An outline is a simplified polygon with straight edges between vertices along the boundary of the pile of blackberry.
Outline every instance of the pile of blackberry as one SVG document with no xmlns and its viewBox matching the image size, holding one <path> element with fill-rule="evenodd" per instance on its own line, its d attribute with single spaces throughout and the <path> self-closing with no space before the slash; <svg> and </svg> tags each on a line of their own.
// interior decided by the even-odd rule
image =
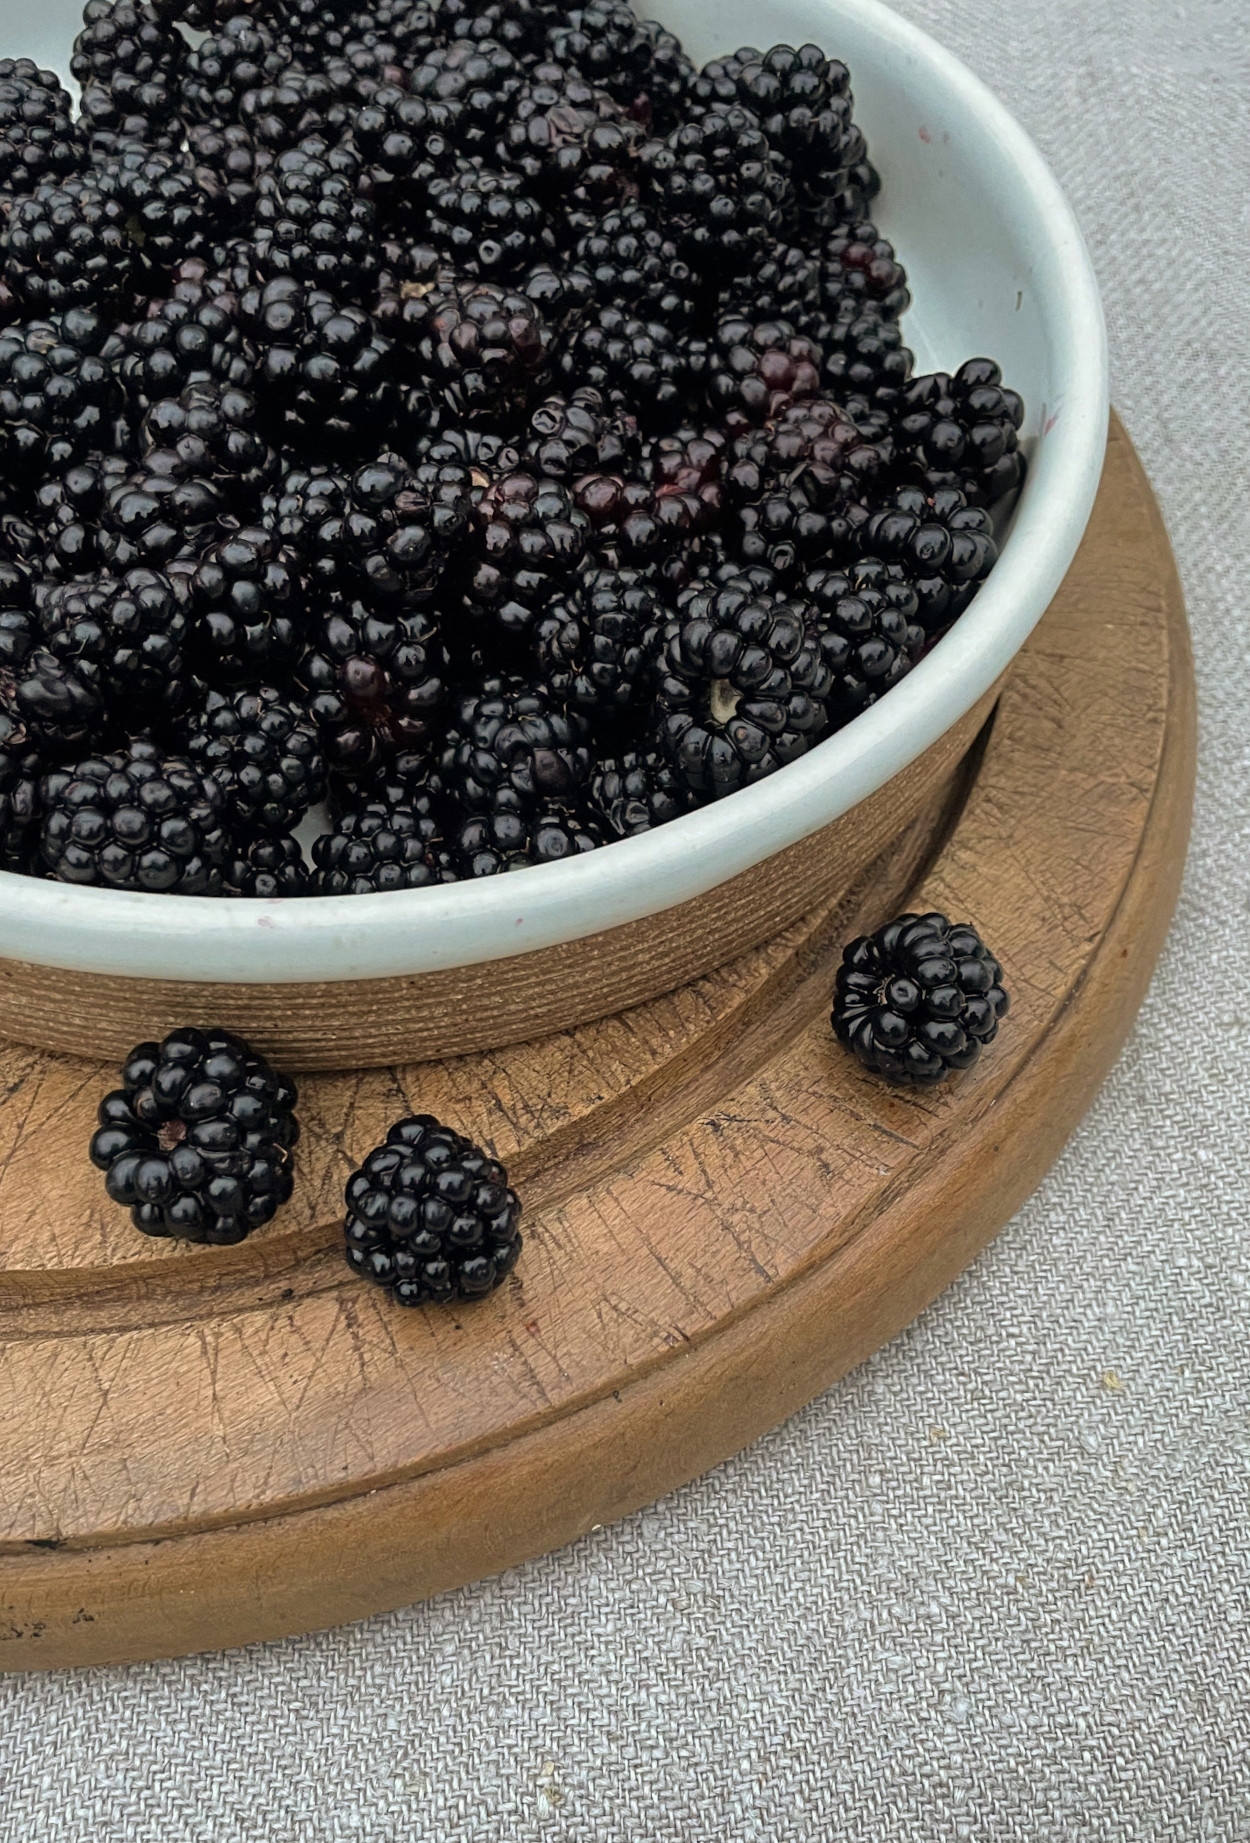
<svg viewBox="0 0 1250 1843">
<path fill-rule="evenodd" d="M 814 46 L 740 49 L 697 70 L 674 38 L 618 0 L 272 0 L 89 0 L 68 62 L 82 98 L 25 59 L 0 62 L 0 866 L 33 876 L 165 893 L 262 898 L 416 889 L 577 856 L 674 819 L 791 763 L 898 683 L 964 611 L 995 561 L 994 519 L 1021 484 L 1021 402 L 989 358 L 918 377 L 899 322 L 911 300 L 903 265 L 870 216 L 879 183 L 854 117 L 849 72 Z"/>
</svg>

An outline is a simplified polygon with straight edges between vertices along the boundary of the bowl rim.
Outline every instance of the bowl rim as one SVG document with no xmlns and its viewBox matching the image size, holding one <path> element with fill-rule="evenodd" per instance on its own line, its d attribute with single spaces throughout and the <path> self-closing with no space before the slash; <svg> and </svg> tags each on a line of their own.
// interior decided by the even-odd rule
<svg viewBox="0 0 1250 1843">
<path fill-rule="evenodd" d="M 1035 144 L 993 93 L 953 54 L 877 0 L 825 0 L 834 23 L 839 12 L 876 41 L 883 59 L 897 56 L 926 77 L 995 150 L 998 183 L 1009 186 L 1045 292 L 1044 322 L 1063 396 L 1047 406 L 1030 474 L 996 568 L 955 627 L 890 694 L 792 765 L 720 802 L 586 856 L 478 881 L 378 895 L 273 899 L 179 897 L 73 886 L 0 872 L 0 950 L 6 958 L 100 975 L 201 983 L 276 984 L 409 976 L 530 953 L 629 923 L 693 899 L 836 820 L 922 754 L 997 681 L 1053 598 L 1084 533 L 1101 475 L 1109 409 L 1108 362 L 1103 314 L 1093 266 L 1071 207 Z"/>
</svg>

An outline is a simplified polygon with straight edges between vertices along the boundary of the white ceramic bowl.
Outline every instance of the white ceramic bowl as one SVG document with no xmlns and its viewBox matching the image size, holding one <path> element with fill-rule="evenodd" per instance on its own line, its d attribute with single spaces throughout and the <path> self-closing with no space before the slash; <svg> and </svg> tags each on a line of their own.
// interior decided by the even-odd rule
<svg viewBox="0 0 1250 1843">
<path fill-rule="evenodd" d="M 369 897 L 265 902 L 164 897 L 71 887 L 0 873 L 0 955 L 41 965 L 107 974 L 251 984 L 389 977 L 493 960 L 554 945 L 647 916 L 701 894 L 825 825 L 884 784 L 966 713 L 997 679 L 1044 612 L 1076 551 L 1097 490 L 1109 410 L 1105 339 L 1096 281 L 1073 213 L 1033 144 L 994 97 L 954 57 L 875 0 L 661 0 L 653 9 L 683 40 L 697 63 L 745 44 L 816 42 L 850 65 L 857 111 L 884 182 L 874 215 L 908 269 L 915 303 L 904 324 L 920 369 L 953 368 L 973 355 L 993 355 L 1027 403 L 1028 480 L 998 565 L 969 612 L 908 678 L 852 724 L 773 777 L 666 827 L 570 862 L 446 888 Z M 0 0 L 0 49 L 65 70 L 78 0 Z"/>
</svg>

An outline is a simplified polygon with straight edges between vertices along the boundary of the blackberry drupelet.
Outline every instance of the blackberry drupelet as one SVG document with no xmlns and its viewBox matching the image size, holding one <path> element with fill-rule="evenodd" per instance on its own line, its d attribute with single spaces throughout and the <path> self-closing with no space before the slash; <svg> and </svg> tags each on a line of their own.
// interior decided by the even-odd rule
<svg viewBox="0 0 1250 1843">
<path fill-rule="evenodd" d="M 281 276 L 242 295 L 240 311 L 257 350 L 253 385 L 267 425 L 289 445 L 340 460 L 358 458 L 361 449 L 377 448 L 379 436 L 390 425 L 397 401 L 394 346 L 361 307 L 340 304 L 324 291 L 311 289 L 291 276 Z"/>
<path fill-rule="evenodd" d="M 665 644 L 657 697 L 660 743 L 675 774 L 694 794 L 717 799 L 800 757 L 826 729 L 830 674 L 806 629 L 803 604 L 759 592 L 749 578 L 736 578 L 721 586 L 702 586 L 683 597 L 680 616 Z"/>
<path fill-rule="evenodd" d="M 186 760 L 164 756 L 152 741 L 132 740 L 124 752 L 85 759 L 67 768 L 54 769 L 45 776 L 40 790 L 43 807 L 40 852 L 43 867 L 54 880 L 177 895 L 218 895 L 227 848 L 221 791 Z"/>
<path fill-rule="evenodd" d="M 41 69 L 27 58 L 0 58 L 0 191 L 14 195 L 30 192 L 41 182 L 62 179 L 83 169 L 88 153 L 82 132 L 73 124 L 71 99 L 53 72 Z"/>
<path fill-rule="evenodd" d="M 1018 393 L 1003 387 L 1001 370 L 993 360 L 978 358 L 967 361 L 953 376 L 941 373 L 913 378 L 899 399 L 894 427 L 901 462 L 929 492 L 942 487 L 958 487 L 970 505 L 991 506 L 1022 483 L 1025 463 L 1017 445 L 1025 407 Z"/>
<path fill-rule="evenodd" d="M 202 556 L 188 577 L 193 620 L 188 651 L 198 673 L 211 687 L 275 683 L 297 657 L 304 623 L 304 596 L 295 556 L 270 532 L 258 526 L 233 529 Z"/>
<path fill-rule="evenodd" d="M 556 597 L 534 628 L 535 653 L 542 680 L 559 703 L 587 714 L 636 706 L 649 694 L 659 649 L 659 640 L 667 612 L 654 585 L 634 570 L 598 569 L 577 576 L 566 592 Z"/>
<path fill-rule="evenodd" d="M 261 835 L 234 842 L 223 870 L 223 895 L 261 900 L 309 896 L 313 894 L 312 874 L 298 842 L 291 836 Z"/>
<path fill-rule="evenodd" d="M 485 679 L 477 689 L 462 694 L 454 710 L 439 764 L 445 789 L 469 812 L 489 812 L 500 794 L 514 794 L 532 811 L 544 801 L 568 802 L 585 785 L 591 768 L 588 725 L 578 713 L 564 709 L 545 687 L 502 676 Z"/>
<path fill-rule="evenodd" d="M 601 820 L 610 836 L 621 838 L 639 835 L 694 809 L 695 797 L 657 749 L 629 750 L 618 757 L 601 759 L 591 777 L 588 790 L 588 804 Z"/>
<path fill-rule="evenodd" d="M 92 309 L 77 307 L 46 321 L 23 322 L 0 331 L 0 464 L 17 487 L 27 489 L 48 473 L 63 469 L 93 449 L 111 448 L 126 437 L 118 421 L 124 404 L 116 370 L 117 354 L 106 324 Z"/>
<path fill-rule="evenodd" d="M 373 203 L 359 195 L 360 164 L 357 156 L 344 143 L 332 144 L 315 135 L 279 155 L 273 166 L 260 175 L 254 211 L 253 243 L 259 268 L 266 276 L 291 275 L 344 301 L 364 301 L 374 284 L 380 264 Z"/>
<path fill-rule="evenodd" d="M 633 468 L 640 456 L 640 436 L 635 419 L 618 410 L 610 410 L 600 392 L 583 385 L 567 396 L 553 395 L 534 408 L 523 444 L 523 457 L 541 474 L 567 483 L 589 473 Z"/>
<path fill-rule="evenodd" d="M 344 601 L 330 611 L 295 670 L 331 769 L 355 779 L 371 775 L 399 754 L 429 748 L 446 701 L 450 662 L 438 629 L 429 614 L 416 607 L 373 610 L 358 601 Z"/>
<path fill-rule="evenodd" d="M 402 1119 L 390 1128 L 386 1142 L 371 1152 L 346 1184 L 346 1257 L 355 1272 L 388 1290 L 401 1305 L 415 1306 L 482 1297 L 496 1289 L 516 1265 L 523 1243 L 517 1226 L 522 1208 L 502 1165 L 430 1115 Z"/>
<path fill-rule="evenodd" d="M 693 383 L 692 346 L 660 322 L 637 319 L 621 307 L 609 305 L 598 308 L 560 358 L 560 373 L 568 390 L 589 386 L 636 419 L 645 430 L 666 431 L 675 427 L 690 408 Z"/>
<path fill-rule="evenodd" d="M 555 246 L 548 215 L 516 173 L 495 171 L 461 159 L 449 175 L 432 178 L 427 189 L 427 233 L 450 267 L 471 278 L 514 277 Z"/>
<path fill-rule="evenodd" d="M 828 705 L 832 727 L 839 727 L 879 698 L 910 671 L 925 648 L 926 634 L 919 622 L 919 597 L 899 566 L 866 557 L 844 570 L 817 569 L 805 577 L 802 594 L 808 611 L 809 630 L 815 634 L 822 660 L 833 676 Z"/>
<path fill-rule="evenodd" d="M 123 208 L 117 199 L 104 193 L 91 175 L 73 175 L 57 181 L 42 183 L 29 195 L 14 199 L 2 237 L 6 283 L 20 299 L 37 312 L 58 312 L 76 306 L 94 306 L 103 310 L 120 302 L 130 293 L 139 247 L 125 225 Z"/>
<path fill-rule="evenodd" d="M 953 925 L 944 915 L 902 915 L 871 935 L 861 936 L 846 948 L 836 982 L 832 1022 L 836 1037 L 866 1067 L 894 1084 L 930 1086 L 952 1071 L 968 1069 L 995 1035 L 1009 1005 L 1000 965 L 970 925 Z"/>
<path fill-rule="evenodd" d="M 544 802 L 531 811 L 526 802 L 510 791 L 500 792 L 488 813 L 471 815 L 463 821 L 451 839 L 451 858 L 461 879 L 477 879 L 564 860 L 599 848 L 605 841 L 605 827 L 579 803 Z"/>
<path fill-rule="evenodd" d="M 455 420 L 463 425 L 485 424 L 497 431 L 517 425 L 535 395 L 549 384 L 551 334 L 529 297 L 490 283 L 481 282 L 439 289 L 406 302 L 402 335 L 430 386 L 441 394 Z"/>
<path fill-rule="evenodd" d="M 627 314 L 648 321 L 659 321 L 672 330 L 689 323 L 695 316 L 701 289 L 688 265 L 682 260 L 676 241 L 663 229 L 654 211 L 634 201 L 606 213 L 578 242 L 574 258 L 590 277 L 599 303 L 623 309 Z"/>
<path fill-rule="evenodd" d="M 899 489 L 885 507 L 874 512 L 864 525 L 860 538 L 863 552 L 901 565 L 918 593 L 920 623 L 931 638 L 953 622 L 967 607 L 998 557 L 990 517 L 983 508 L 969 506 L 958 489 L 944 487 L 929 495 L 916 486 Z"/>
<path fill-rule="evenodd" d="M 136 0 L 88 0 L 83 10 L 84 27 L 75 40 L 70 63 L 71 73 L 83 88 L 82 119 L 94 129 L 110 131 L 139 120 L 154 129 L 169 123 L 178 108 L 180 75 L 188 47 L 175 26 L 163 19 L 158 9 Z"/>
<path fill-rule="evenodd" d="M 105 1173 L 108 1196 L 129 1209 L 135 1226 L 148 1235 L 221 1245 L 235 1244 L 271 1219 L 292 1193 L 291 1150 L 299 1138 L 296 1086 L 236 1037 L 219 1030 L 184 1029 L 133 1049 L 122 1070 L 122 1086 L 102 1099 L 90 1151 L 92 1163 Z"/>
<path fill-rule="evenodd" d="M 314 841 L 313 893 L 320 895 L 363 895 L 430 887 L 449 880 L 443 861 L 438 825 L 429 812 L 412 805 L 389 806 L 370 802 L 359 809 L 345 813 L 338 820 L 334 831 Z"/>
<path fill-rule="evenodd" d="M 479 493 L 473 507 L 467 562 L 469 571 L 464 603 L 470 614 L 513 636 L 525 634 L 550 599 L 577 570 L 589 544 L 590 522 L 564 484 L 521 470 L 494 477 Z"/>
<path fill-rule="evenodd" d="M 731 315 L 720 320 L 709 348 L 706 387 L 707 400 L 715 416 L 730 429 L 767 421 L 793 400 L 815 396 L 820 390 L 822 355 L 821 347 L 786 320 L 756 320 L 744 315 Z"/>
<path fill-rule="evenodd" d="M 326 767 L 314 726 L 299 706 L 268 685 L 227 695 L 211 691 L 191 725 L 187 753 L 192 762 L 218 785 L 225 799 L 224 816 L 236 841 L 258 834 L 271 835 L 291 832 L 325 792 Z"/>
</svg>

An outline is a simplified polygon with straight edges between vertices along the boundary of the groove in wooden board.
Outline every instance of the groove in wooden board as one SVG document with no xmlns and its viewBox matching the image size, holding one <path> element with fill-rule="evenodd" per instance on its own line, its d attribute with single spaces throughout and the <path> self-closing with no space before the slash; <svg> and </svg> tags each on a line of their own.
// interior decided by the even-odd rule
<svg viewBox="0 0 1250 1843">
<path fill-rule="evenodd" d="M 0 1560 L 0 1603 L 13 1607 L 11 1658 L 22 1663 L 183 1649 L 353 1616 L 500 1566 L 631 1506 L 739 1445 L 895 1328 L 983 1242 L 1054 1155 L 1126 1030 L 1162 935 L 1179 875 L 1192 756 L 1192 721 L 1181 609 L 1165 546 L 1126 442 L 1116 436 L 1105 489 L 1138 507 L 1122 534 L 1132 607 L 1118 653 L 1085 622 L 1074 627 L 1072 658 L 1055 663 L 1037 646 L 1039 681 L 1081 678 L 1049 709 L 1036 687 L 995 729 L 972 796 L 920 899 L 978 897 L 986 922 L 1027 910 L 1016 956 L 1023 993 L 1003 1048 L 945 1095 L 899 1102 L 833 1059 L 813 1026 L 704 1119 L 539 1223 L 539 1254 L 563 1238 L 613 1258 L 615 1315 L 596 1311 L 582 1275 L 536 1314 L 543 1276 L 526 1268 L 523 1314 L 472 1316 L 414 1369 L 424 1400 L 453 1391 L 461 1410 L 505 1381 L 520 1409 L 492 1452 L 445 1439 L 425 1476 L 338 1505 L 166 1543 Z M 1108 805 L 1110 826 L 1138 832 L 1137 846 L 1084 852 L 1056 809 L 1080 794 L 1085 729 L 1095 722 L 1103 739 L 1083 780 L 1086 793 L 1106 774 L 1138 791 Z M 1122 667 L 1152 651 L 1158 675 L 1175 679 L 1169 758 L 1137 732 L 1163 726 L 1158 696 L 1115 746 L 1121 711 L 1088 681 L 1121 677 L 1130 700 L 1143 690 Z M 844 1169 L 862 1216 L 811 1221 L 813 1172 Z M 606 1325 L 618 1342 L 619 1389 L 576 1392 L 594 1366 L 575 1345 Z M 618 1255 L 630 1227 L 650 1215 L 654 1271 Z M 1115 609 L 1118 575 L 1075 572 L 1066 595 L 1097 591 Z M 701 1214 L 707 1171 L 735 1202 L 724 1237 L 724 1211 Z M 1043 808 L 1037 769 L 1047 769 L 1050 823 L 1035 854 L 1022 849 Z M 320 1469 L 328 1457 L 303 1419 L 286 1433 Z M 370 1374 L 397 1393 L 381 1344 L 360 1343 Z M 984 849 L 1006 823 L 1019 843 L 1014 856 Z M 291 1346 L 281 1336 L 252 1348 L 280 1365 Z M 162 1619 L 158 1634 L 125 1603 L 129 1593 Z M 110 1492 L 100 1475 L 83 1485 L 99 1512 Z M 222 1376 L 216 1412 L 244 1406 Z M 124 1415 L 124 1364 L 106 1406 Z M 863 1146 L 884 1169 L 874 1197 Z M 72 1625 L 84 1590 L 94 1625 Z M 1006 797 L 1004 783 L 1033 786 L 1035 798 Z M 1173 656 L 1160 641 L 1171 599 Z M 1139 802 L 1155 776 L 1161 793 L 1146 811 Z M 242 1610 L 223 1589 L 246 1579 Z M 240 1415 L 245 1447 L 261 1416 Z M 391 1336 L 409 1338 L 408 1319 L 391 1317 Z M 1084 935 L 1104 904 L 1095 950 Z M 265 1395 L 280 1408 L 291 1377 Z M 382 1452 L 370 1426 L 366 1465 Z M 347 1366 L 337 1372 L 357 1413 Z M 349 1529 L 354 1572 L 341 1562 Z"/>
</svg>

